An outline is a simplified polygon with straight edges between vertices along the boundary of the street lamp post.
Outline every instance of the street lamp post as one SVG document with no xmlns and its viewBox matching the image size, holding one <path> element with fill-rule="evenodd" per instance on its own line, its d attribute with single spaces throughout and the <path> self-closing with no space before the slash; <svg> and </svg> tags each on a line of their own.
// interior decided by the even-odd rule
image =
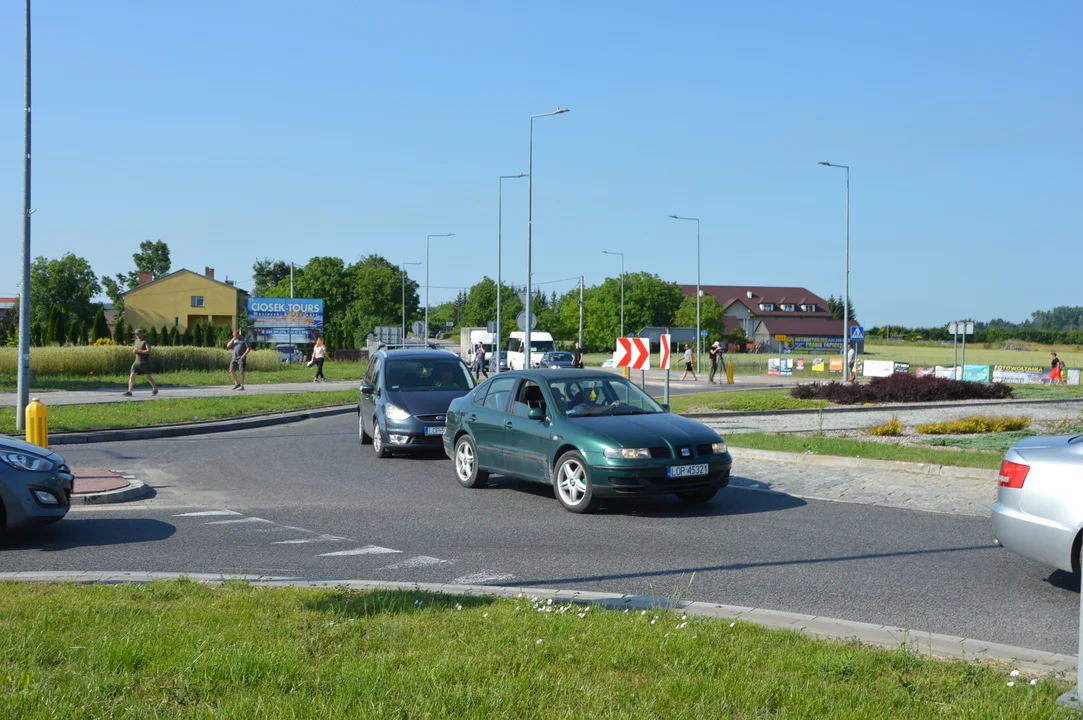
<svg viewBox="0 0 1083 720">
<path fill-rule="evenodd" d="M 502 262 L 502 179 L 519 179 L 526 176 L 525 172 L 517 175 L 500 175 L 498 182 L 498 258 L 496 312 L 496 336 L 494 344 L 495 366 L 494 373 L 499 373 L 500 369 L 501 344 L 502 340 L 502 311 L 501 307 L 502 285 L 502 278 L 501 274 Z"/>
<path fill-rule="evenodd" d="M 849 166 L 833 164 L 826 161 L 819 161 L 820 165 L 845 169 L 846 173 L 846 225 L 845 258 L 844 307 L 844 322 L 843 327 L 844 351 L 843 356 L 847 374 L 847 381 L 849 381 L 849 356 L 850 340 L 849 317 L 849 292 L 848 288 L 849 280 L 849 235 L 850 215 L 849 211 L 850 201 L 850 189 Z"/>
<path fill-rule="evenodd" d="M 619 252 L 603 251 L 603 254 L 618 255 L 621 257 L 621 300 L 620 323 L 620 337 L 624 337 L 624 280 L 625 276 L 624 263 L 624 253 Z"/>
<path fill-rule="evenodd" d="M 406 317 L 405 294 L 405 282 L 406 276 L 405 265 L 421 265 L 421 262 L 401 262 L 402 290 L 402 341 L 405 346 L 406 334 Z"/>
<path fill-rule="evenodd" d="M 22 222 L 23 236 L 22 253 L 22 278 L 19 300 L 19 331 L 17 373 L 16 429 L 22 431 L 25 427 L 25 412 L 29 401 L 30 355 L 31 226 L 31 94 L 31 5 L 30 0 L 25 1 L 25 80 L 24 155 L 23 161 L 24 171 L 24 202 Z"/>
<path fill-rule="evenodd" d="M 701 255 L 700 250 L 700 220 L 697 218 L 686 217 L 671 215 L 670 218 L 679 220 L 694 221 L 697 226 L 697 272 L 696 295 L 696 325 L 697 357 L 696 366 L 697 372 L 701 367 L 702 358 L 701 355 L 701 345 L 702 341 L 701 332 L 701 298 L 702 294 L 700 282 L 701 282 L 701 276 L 700 272 L 701 266 L 700 259 Z"/>
<path fill-rule="evenodd" d="M 429 270 L 430 266 L 429 261 L 429 240 L 434 237 L 453 237 L 455 233 L 448 233 L 446 234 L 432 234 L 427 236 L 426 241 L 426 259 L 425 263 L 426 269 L 426 298 L 425 321 L 425 341 L 427 344 L 429 337 Z"/>
<path fill-rule="evenodd" d="M 558 108 L 554 111 L 530 116 L 528 152 L 528 231 L 527 256 L 527 278 L 524 338 L 524 369 L 530 369 L 532 361 L 531 343 L 532 309 L 532 190 L 533 173 L 532 166 L 532 150 L 533 122 L 535 118 L 562 114 L 569 112 L 569 108 Z"/>
</svg>

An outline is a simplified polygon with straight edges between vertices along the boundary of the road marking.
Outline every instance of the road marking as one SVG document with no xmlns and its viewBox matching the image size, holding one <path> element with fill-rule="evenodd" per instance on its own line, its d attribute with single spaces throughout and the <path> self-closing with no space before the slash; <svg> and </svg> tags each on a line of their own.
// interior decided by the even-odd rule
<svg viewBox="0 0 1083 720">
<path fill-rule="evenodd" d="M 213 510 L 209 511 L 203 511 L 178 514 L 174 515 L 174 517 L 195 517 L 218 516 L 238 516 L 242 514 L 240 513 L 228 510 Z"/>
<path fill-rule="evenodd" d="M 323 534 L 315 537 L 308 538 L 294 539 L 282 541 L 277 541 L 271 544 L 302 544 L 309 543 L 330 542 L 345 541 L 347 538 Z"/>
<path fill-rule="evenodd" d="M 384 554 L 401 553 L 402 551 L 371 545 L 364 547 L 322 554 L 321 557 L 334 556 L 346 556 L 372 554 Z"/>
<path fill-rule="evenodd" d="M 217 521 L 205 523 L 205 525 L 241 524 L 256 523 L 263 523 L 276 524 L 272 521 L 256 517 L 247 518 L 236 520 L 229 520 Z"/>
<path fill-rule="evenodd" d="M 386 570 L 407 569 L 417 568 L 435 565 L 447 562 L 447 561 L 432 557 L 426 556 L 417 556 L 401 562 L 386 566 L 382 569 Z"/>
<path fill-rule="evenodd" d="M 491 573 L 483 571 L 458 578 L 452 581 L 452 584 L 463 585 L 476 585 L 488 582 L 501 581 L 506 581 L 515 577 L 511 574 L 503 574 Z"/>
</svg>

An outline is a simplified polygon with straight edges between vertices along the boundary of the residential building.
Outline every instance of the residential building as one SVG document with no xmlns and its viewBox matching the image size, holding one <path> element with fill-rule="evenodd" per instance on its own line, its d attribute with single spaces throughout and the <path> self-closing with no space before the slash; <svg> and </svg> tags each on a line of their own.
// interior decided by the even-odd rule
<svg viewBox="0 0 1083 720">
<path fill-rule="evenodd" d="M 209 322 L 216 327 L 225 326 L 237 329 L 239 317 L 245 312 L 248 294 L 229 280 L 222 282 L 214 278 L 214 268 L 207 267 L 202 275 L 184 268 L 156 279 L 152 278 L 150 273 L 139 273 L 139 284 L 124 294 L 124 322 L 134 327 L 177 327 L 180 333 L 202 322 Z"/>
<path fill-rule="evenodd" d="M 18 302 L 18 297 L 0 297 L 0 320 L 4 319 L 8 313 L 15 313 Z"/>
</svg>

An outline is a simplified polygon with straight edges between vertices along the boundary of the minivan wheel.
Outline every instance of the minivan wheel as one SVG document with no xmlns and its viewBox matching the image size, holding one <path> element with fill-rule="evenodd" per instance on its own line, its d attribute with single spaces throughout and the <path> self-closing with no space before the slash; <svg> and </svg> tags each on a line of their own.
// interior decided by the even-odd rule
<svg viewBox="0 0 1083 720">
<path fill-rule="evenodd" d="M 367 445 L 373 442 L 372 437 L 368 435 L 364 428 L 362 416 L 359 413 L 358 420 L 358 429 L 359 443 L 362 445 Z"/>
<path fill-rule="evenodd" d="M 593 490 L 589 469 L 582 455 L 576 451 L 569 451 L 559 458 L 554 475 L 554 485 L 557 499 L 566 510 L 575 513 L 585 513 L 593 511 L 597 506 L 598 502 Z"/>
<path fill-rule="evenodd" d="M 473 489 L 485 486 L 489 477 L 489 473 L 480 469 L 478 465 L 478 457 L 476 445 L 469 435 L 463 435 L 457 442 L 455 447 L 454 458 L 456 476 L 461 485 L 466 488 Z"/>
<path fill-rule="evenodd" d="M 384 443 L 383 434 L 375 417 L 373 419 L 373 426 L 372 443 L 373 449 L 377 458 L 386 458 L 391 455 Z"/>
</svg>

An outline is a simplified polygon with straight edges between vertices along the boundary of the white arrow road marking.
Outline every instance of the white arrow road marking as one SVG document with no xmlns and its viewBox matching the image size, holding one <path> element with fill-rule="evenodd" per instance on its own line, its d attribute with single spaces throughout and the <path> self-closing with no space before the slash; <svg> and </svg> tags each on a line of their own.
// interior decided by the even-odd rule
<svg viewBox="0 0 1083 720">
<path fill-rule="evenodd" d="M 212 510 L 208 511 L 203 511 L 178 514 L 174 515 L 174 517 L 195 517 L 218 516 L 239 516 L 241 513 L 228 510 Z"/>
<path fill-rule="evenodd" d="M 401 551 L 373 545 L 369 545 L 365 547 L 322 554 L 321 557 L 334 556 L 346 556 L 372 554 L 382 554 L 401 553 Z"/>
<path fill-rule="evenodd" d="M 241 524 L 258 523 L 276 524 L 272 521 L 256 517 L 252 517 L 237 520 L 224 520 L 205 523 L 205 525 Z"/>
<path fill-rule="evenodd" d="M 323 534 L 315 537 L 277 541 L 271 544 L 302 544 L 309 543 L 330 542 L 345 541 L 347 538 Z"/>
<path fill-rule="evenodd" d="M 466 585 L 475 585 L 495 581 L 506 581 L 515 577 L 511 574 L 503 574 L 491 573 L 484 571 L 464 576 L 453 580 L 451 584 Z"/>
<path fill-rule="evenodd" d="M 380 569 L 386 570 L 405 569 L 410 569 L 435 565 L 447 562 L 447 561 L 432 557 L 426 556 L 417 556 L 401 562 L 386 566 Z"/>
</svg>

